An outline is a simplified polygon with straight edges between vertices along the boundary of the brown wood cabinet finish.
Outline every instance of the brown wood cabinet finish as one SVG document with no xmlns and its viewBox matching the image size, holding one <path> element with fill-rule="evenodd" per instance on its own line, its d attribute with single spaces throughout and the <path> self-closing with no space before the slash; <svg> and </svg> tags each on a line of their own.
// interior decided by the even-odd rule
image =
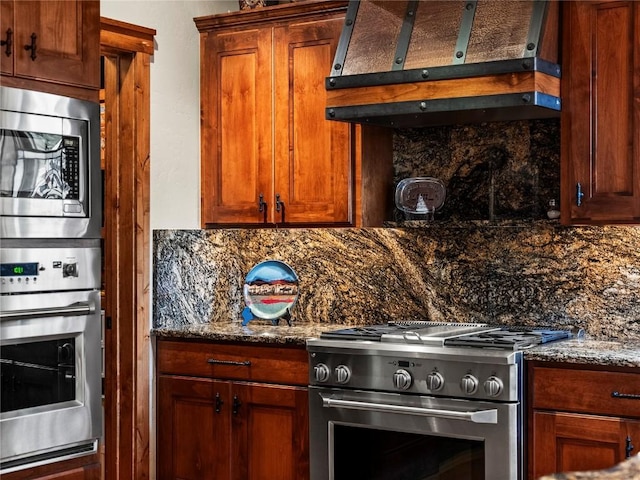
<svg viewBox="0 0 640 480">
<path fill-rule="evenodd" d="M 203 17 L 195 20 L 201 35 L 201 220 L 204 227 L 239 224 L 259 226 L 272 225 L 355 225 L 363 219 L 362 211 L 356 210 L 356 205 L 361 199 L 361 180 L 358 174 L 360 155 L 363 142 L 373 139 L 373 135 L 356 135 L 357 126 L 325 119 L 326 93 L 324 84 L 332 63 L 346 12 L 346 2 L 322 1 L 311 4 L 290 4 L 254 11 Z M 381 135 L 389 140 L 387 147 L 371 154 L 389 159 L 379 167 L 374 159 L 364 169 L 365 174 L 373 168 L 385 168 L 385 174 L 390 172 L 391 161 L 390 132 Z M 374 213 L 371 218 L 381 223 L 381 213 Z M 382 208 L 376 204 L 368 209 L 377 212 Z"/>
<path fill-rule="evenodd" d="M 81 457 L 61 462 L 58 462 L 22 470 L 2 475 L 2 480 L 99 480 L 101 477 L 101 467 L 99 454 L 93 454 L 93 455 Z"/>
<path fill-rule="evenodd" d="M 304 348 L 217 343 L 202 341 L 179 341 L 159 339 L 157 343 L 158 397 L 157 425 L 158 439 L 158 479 L 195 479 L 209 478 L 238 480 L 272 478 L 295 480 L 309 478 L 308 441 L 308 370 L 307 355 Z"/>
<path fill-rule="evenodd" d="M 561 135 L 562 221 L 566 224 L 619 223 L 640 223 L 640 3 L 633 1 L 593 1 L 589 2 L 564 2 Z M 577 183 L 581 185 L 583 196 L 578 207 Z"/>
<path fill-rule="evenodd" d="M 100 83 L 100 45 L 99 41 L 100 23 L 100 5 L 98 0 L 46 1 L 1 0 L 1 32 L 3 44 L 0 59 L 0 67 L 3 85 L 8 86 L 38 90 L 97 101 Z"/>
<path fill-rule="evenodd" d="M 567 367 L 562 365 L 533 362 L 528 366 L 530 395 L 529 440 L 529 478 L 534 479 L 546 474 L 569 471 L 597 470 L 611 467 L 623 460 L 631 453 L 637 453 L 637 448 L 629 452 L 630 445 L 640 445 L 640 401 L 632 395 L 640 395 L 640 375 L 628 369 L 605 370 L 601 368 L 583 365 Z M 623 397 L 613 396 L 616 391 Z"/>
</svg>

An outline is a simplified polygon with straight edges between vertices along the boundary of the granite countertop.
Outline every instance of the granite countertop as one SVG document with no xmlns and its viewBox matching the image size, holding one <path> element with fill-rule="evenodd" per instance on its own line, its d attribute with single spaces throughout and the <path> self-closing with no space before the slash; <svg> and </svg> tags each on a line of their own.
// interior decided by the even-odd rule
<svg viewBox="0 0 640 480">
<path fill-rule="evenodd" d="M 556 342 L 535 347 L 525 351 L 524 356 L 525 360 L 550 361 L 568 363 L 574 363 L 622 367 L 640 367 L 640 339 L 636 338 L 621 340 L 617 339 L 605 340 L 600 340 L 585 338 L 579 338 L 566 341 Z"/>
<path fill-rule="evenodd" d="M 242 326 L 240 322 L 224 322 L 201 324 L 191 324 L 177 327 L 152 329 L 152 334 L 159 338 L 184 338 L 220 341 L 237 341 L 241 342 L 283 344 L 305 346 L 307 339 L 318 336 L 324 331 L 345 327 L 345 325 L 311 323 L 288 325 L 282 322 L 276 326 L 267 321 L 253 320 L 246 326 Z M 640 339 L 636 338 L 625 340 L 601 340 L 581 338 L 534 347 L 523 352 L 525 360 L 549 361 L 623 367 L 640 367 Z"/>
<path fill-rule="evenodd" d="M 182 338 L 221 341 L 232 341 L 252 343 L 262 343 L 285 344 L 305 346 L 307 338 L 317 337 L 324 331 L 338 328 L 340 326 L 324 324 L 295 324 L 290 326 L 283 322 L 275 326 L 269 321 L 253 320 L 246 326 L 242 326 L 241 321 L 233 322 L 224 322 L 201 324 L 191 324 L 177 327 L 157 328 L 152 330 L 152 334 L 159 338 Z"/>
<path fill-rule="evenodd" d="M 586 480 L 590 479 L 609 480 L 640 480 L 640 456 L 637 455 L 609 469 L 585 472 L 569 472 L 561 473 L 540 477 L 539 480 Z"/>
</svg>

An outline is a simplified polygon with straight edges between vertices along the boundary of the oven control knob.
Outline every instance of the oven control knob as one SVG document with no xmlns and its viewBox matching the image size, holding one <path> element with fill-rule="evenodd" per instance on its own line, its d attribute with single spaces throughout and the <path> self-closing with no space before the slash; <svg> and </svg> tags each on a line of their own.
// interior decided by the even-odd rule
<svg viewBox="0 0 640 480">
<path fill-rule="evenodd" d="M 475 394 L 478 388 L 478 380 L 474 376 L 470 374 L 465 374 L 461 380 L 460 385 L 462 392 L 468 395 L 472 395 Z"/>
<path fill-rule="evenodd" d="M 491 397 L 498 397 L 503 390 L 503 382 L 498 378 L 494 376 L 490 376 L 484 383 L 484 390 L 487 395 Z"/>
<path fill-rule="evenodd" d="M 441 390 L 444 386 L 444 379 L 442 375 L 437 371 L 433 371 L 427 375 L 426 381 L 427 387 L 430 391 L 437 391 Z"/>
<path fill-rule="evenodd" d="M 66 263 L 68 264 L 63 264 L 63 276 L 64 278 L 69 277 L 78 277 L 78 273 L 77 264 L 75 263 Z"/>
<path fill-rule="evenodd" d="M 412 383 L 412 379 L 411 374 L 407 371 L 403 369 L 398 369 L 393 375 L 393 383 L 396 388 L 400 390 L 406 390 L 410 388 Z"/>
<path fill-rule="evenodd" d="M 329 378 L 330 374 L 330 371 L 326 364 L 320 363 L 315 366 L 314 367 L 314 376 L 316 381 L 319 382 L 327 382 Z"/>
<path fill-rule="evenodd" d="M 339 365 L 335 368 L 336 380 L 337 382 L 341 384 L 345 384 L 349 381 L 351 376 L 351 372 L 349 368 L 347 366 L 343 365 Z"/>
</svg>

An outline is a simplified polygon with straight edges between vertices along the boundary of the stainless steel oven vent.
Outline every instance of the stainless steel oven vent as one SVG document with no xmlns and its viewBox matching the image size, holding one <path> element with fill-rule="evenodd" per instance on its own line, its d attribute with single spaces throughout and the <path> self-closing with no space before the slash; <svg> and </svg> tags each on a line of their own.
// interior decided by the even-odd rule
<svg viewBox="0 0 640 480">
<path fill-rule="evenodd" d="M 560 68 L 558 64 L 559 3 L 555 1 L 520 0 L 418 1 L 392 0 L 351 0 L 330 76 L 325 80 L 328 93 L 326 115 L 328 119 L 396 127 L 555 117 L 559 116 Z"/>
</svg>

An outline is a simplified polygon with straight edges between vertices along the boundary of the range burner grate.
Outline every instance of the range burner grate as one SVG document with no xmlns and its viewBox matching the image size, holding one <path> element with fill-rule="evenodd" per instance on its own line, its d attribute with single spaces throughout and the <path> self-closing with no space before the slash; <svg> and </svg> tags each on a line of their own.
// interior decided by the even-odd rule
<svg viewBox="0 0 640 480">
<path fill-rule="evenodd" d="M 402 326 L 394 324 L 380 324 L 378 325 L 355 326 L 332 331 L 324 332 L 321 334 L 321 338 L 326 339 L 357 340 L 364 340 L 379 341 L 382 335 L 410 328 L 409 326 Z"/>
<path fill-rule="evenodd" d="M 521 349 L 531 347 L 545 343 L 570 338 L 572 334 L 567 330 L 533 329 L 529 328 L 513 329 L 507 329 L 447 339 L 444 342 L 445 346 L 462 346 L 488 348 L 517 349 Z"/>
</svg>

